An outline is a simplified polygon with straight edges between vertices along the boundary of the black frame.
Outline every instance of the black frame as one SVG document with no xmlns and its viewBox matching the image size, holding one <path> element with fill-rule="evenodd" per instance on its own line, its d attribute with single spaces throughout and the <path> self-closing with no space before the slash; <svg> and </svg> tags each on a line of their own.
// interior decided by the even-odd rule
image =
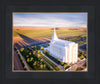
<svg viewBox="0 0 100 84">
<path fill-rule="evenodd" d="M 74 5 L 69 2 L 69 5 L 53 5 L 49 6 L 45 5 L 27 5 L 29 6 L 23 5 L 13 5 L 9 4 L 8 6 L 6 3 L 6 6 L 2 6 L 2 17 L 3 15 L 2 22 L 2 31 L 1 33 L 3 37 L 2 40 L 2 54 L 1 66 L 0 72 L 3 72 L 1 73 L 0 73 L 2 77 L 0 78 L 4 81 L 1 83 L 4 84 L 7 82 L 3 80 L 5 80 L 9 81 L 8 82 L 13 84 L 14 82 L 18 83 L 22 83 L 22 81 L 28 81 L 24 83 L 26 83 L 30 80 L 31 82 L 34 81 L 39 83 L 41 80 L 41 82 L 44 81 L 52 82 L 56 83 L 58 81 L 57 83 L 62 83 L 61 82 L 61 81 L 65 81 L 65 84 L 68 80 L 68 83 L 79 83 L 84 80 L 85 81 L 81 83 L 83 84 L 84 83 L 90 84 L 90 83 L 93 84 L 98 83 L 95 81 L 97 76 L 96 71 L 99 71 L 96 68 L 96 59 L 97 54 L 95 50 L 97 50 L 96 39 L 96 32 L 99 32 L 94 28 L 98 26 L 95 23 L 97 17 L 95 17 L 95 13 L 96 9 L 95 10 L 95 5 Z M 88 12 L 88 72 L 12 72 L 12 12 Z M 89 83 L 87 83 L 86 80 L 89 82 Z"/>
</svg>

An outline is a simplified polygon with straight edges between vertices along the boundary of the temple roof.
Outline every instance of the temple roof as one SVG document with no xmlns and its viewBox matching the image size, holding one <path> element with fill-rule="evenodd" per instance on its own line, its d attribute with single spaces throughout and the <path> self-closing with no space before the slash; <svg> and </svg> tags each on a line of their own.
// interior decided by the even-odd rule
<svg viewBox="0 0 100 84">
<path fill-rule="evenodd" d="M 55 27 L 54 30 L 54 32 L 52 37 L 52 41 L 57 40 L 58 40 L 58 38 L 55 31 Z"/>
<path fill-rule="evenodd" d="M 64 47 L 69 46 L 69 44 L 75 44 L 75 42 L 69 41 L 59 39 L 57 40 L 52 42 L 53 44 Z"/>
<path fill-rule="evenodd" d="M 75 43 L 75 42 L 64 40 L 58 38 L 55 31 L 55 27 L 54 30 L 54 31 L 51 42 L 52 43 L 59 46 L 65 47 L 69 45 L 70 44 Z"/>
</svg>

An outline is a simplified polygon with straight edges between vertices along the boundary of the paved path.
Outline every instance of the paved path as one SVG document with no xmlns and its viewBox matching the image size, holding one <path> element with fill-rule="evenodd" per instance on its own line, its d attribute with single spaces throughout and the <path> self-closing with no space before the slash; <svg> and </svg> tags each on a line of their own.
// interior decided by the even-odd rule
<svg viewBox="0 0 100 84">
<path fill-rule="evenodd" d="M 18 57 L 18 56 L 15 50 L 14 52 L 14 70 L 24 70 L 19 58 Z"/>
<path fill-rule="evenodd" d="M 64 71 L 65 69 L 60 65 L 59 65 L 46 56 L 42 51 L 40 51 L 44 57 L 45 57 L 57 66 Z"/>
<path fill-rule="evenodd" d="M 46 60 L 41 57 L 40 56 L 41 60 L 42 58 L 43 60 L 46 64 L 50 66 L 50 69 L 51 67 L 54 71 L 55 70 Z"/>
<path fill-rule="evenodd" d="M 30 70 L 25 60 L 21 54 L 19 50 L 18 49 L 19 55 L 22 59 L 23 63 L 24 61 L 24 65 L 25 65 L 27 70 L 30 71 Z"/>
<path fill-rule="evenodd" d="M 78 62 L 69 68 L 68 71 L 76 71 L 76 70 L 78 67 L 85 68 L 83 65 L 87 60 L 85 57 L 84 59 Z"/>
</svg>

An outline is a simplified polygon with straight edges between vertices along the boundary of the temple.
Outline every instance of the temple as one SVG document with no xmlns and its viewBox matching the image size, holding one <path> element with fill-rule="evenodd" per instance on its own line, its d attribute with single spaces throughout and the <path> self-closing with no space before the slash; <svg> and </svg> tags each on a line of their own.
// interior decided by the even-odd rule
<svg viewBox="0 0 100 84">
<path fill-rule="evenodd" d="M 72 63 L 76 63 L 78 58 L 78 44 L 77 43 L 65 40 L 59 39 L 56 34 L 55 28 L 54 27 L 54 32 L 51 40 L 50 45 L 47 49 L 53 57 L 61 59 L 59 60 L 62 61 L 66 63 L 70 63 L 68 64 Z"/>
</svg>

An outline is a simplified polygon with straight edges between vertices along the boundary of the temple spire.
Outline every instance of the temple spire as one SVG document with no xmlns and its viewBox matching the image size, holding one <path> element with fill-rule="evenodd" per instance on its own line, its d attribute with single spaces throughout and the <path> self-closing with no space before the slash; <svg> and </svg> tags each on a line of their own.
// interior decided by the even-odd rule
<svg viewBox="0 0 100 84">
<path fill-rule="evenodd" d="M 58 38 L 56 34 L 55 27 L 54 28 L 54 32 L 52 37 L 52 41 L 57 40 L 58 40 Z"/>
</svg>

